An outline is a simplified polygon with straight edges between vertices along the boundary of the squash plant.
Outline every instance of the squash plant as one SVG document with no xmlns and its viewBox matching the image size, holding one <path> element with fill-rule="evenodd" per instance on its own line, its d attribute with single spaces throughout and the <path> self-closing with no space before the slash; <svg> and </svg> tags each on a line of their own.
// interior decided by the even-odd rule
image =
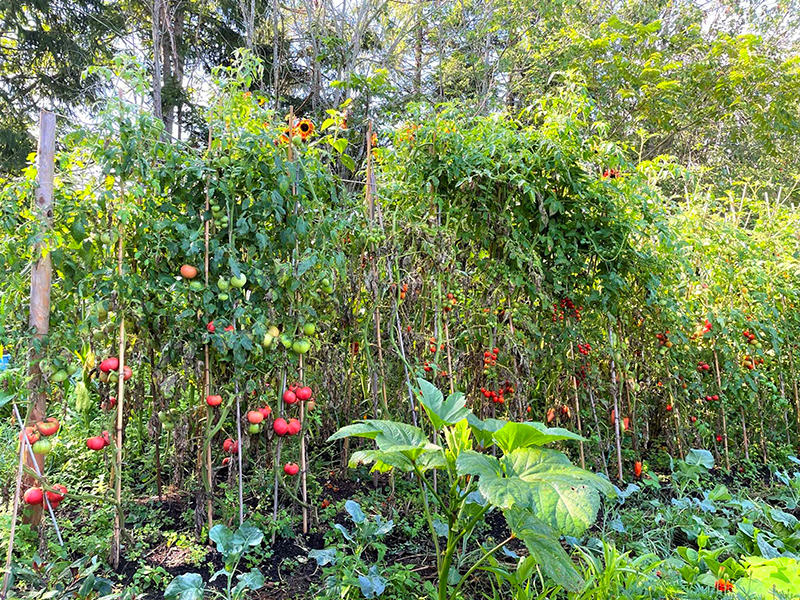
<svg viewBox="0 0 800 600">
<path fill-rule="evenodd" d="M 433 384 L 419 377 L 419 401 L 425 410 L 434 435 L 433 442 L 421 428 L 389 420 L 363 420 L 342 428 L 328 439 L 332 441 L 354 436 L 373 439 L 378 448 L 356 451 L 350 459 L 350 468 L 362 463 L 373 465 L 372 471 L 387 472 L 393 469 L 415 474 L 436 552 L 439 582 L 437 600 L 455 600 L 470 577 L 478 570 L 492 570 L 488 559 L 516 537 L 522 540 L 545 574 L 569 590 L 580 590 L 583 581 L 559 541 L 559 535 L 579 536 L 592 524 L 599 508 L 602 494 L 611 495 L 615 489 L 608 480 L 573 465 L 562 452 L 542 446 L 559 440 L 582 440 L 580 436 L 562 428 L 549 428 L 538 422 L 509 422 L 496 419 L 481 420 L 467 408 L 464 394 L 457 391 L 446 398 Z M 511 532 L 509 537 L 491 548 L 481 548 L 480 556 L 468 565 L 468 541 L 476 526 L 490 510 L 502 510 Z M 432 484 L 432 474 L 441 471 L 437 487 Z M 496 446 L 495 455 L 484 452 Z M 439 537 L 447 538 L 443 546 Z"/>
</svg>

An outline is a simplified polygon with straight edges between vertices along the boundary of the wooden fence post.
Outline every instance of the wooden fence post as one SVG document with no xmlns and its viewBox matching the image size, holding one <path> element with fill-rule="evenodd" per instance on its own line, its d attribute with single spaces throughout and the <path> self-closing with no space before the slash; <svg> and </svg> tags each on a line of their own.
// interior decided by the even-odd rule
<svg viewBox="0 0 800 600">
<path fill-rule="evenodd" d="M 51 254 L 45 240 L 53 222 L 53 214 L 56 118 L 54 112 L 40 111 L 40 128 L 37 154 L 38 182 L 34 210 L 38 217 L 40 230 L 36 237 L 32 253 L 31 284 L 29 326 L 33 336 L 29 354 L 29 374 L 30 378 L 28 386 L 30 403 L 27 418 L 29 424 L 45 418 L 47 409 L 47 395 L 43 388 L 43 378 L 39 363 L 42 353 L 37 342 L 49 333 L 50 299 L 52 276 Z M 41 520 L 42 507 L 37 505 L 26 522 L 36 526 Z M 24 479 L 24 488 L 35 484 L 35 480 L 27 475 Z M 37 461 L 40 472 L 43 467 L 44 455 L 37 455 Z M 34 470 L 31 459 L 25 455 L 25 464 Z"/>
</svg>

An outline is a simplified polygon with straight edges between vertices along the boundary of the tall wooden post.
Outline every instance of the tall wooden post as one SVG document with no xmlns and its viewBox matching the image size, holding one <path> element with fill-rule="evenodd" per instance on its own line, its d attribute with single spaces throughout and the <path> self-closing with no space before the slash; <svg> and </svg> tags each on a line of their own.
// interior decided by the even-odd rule
<svg viewBox="0 0 800 600">
<path fill-rule="evenodd" d="M 37 342 L 49 333 L 50 299 L 52 279 L 51 253 L 47 251 L 45 238 L 53 223 L 54 178 L 55 154 L 55 113 L 41 111 L 39 138 L 37 154 L 38 180 L 34 209 L 39 221 L 39 231 L 35 240 L 32 254 L 30 310 L 29 325 L 32 331 L 33 338 L 29 353 L 29 373 L 30 379 L 28 384 L 30 403 L 28 414 L 28 423 L 33 423 L 46 417 L 47 403 L 47 395 L 43 387 L 43 378 L 39 363 L 42 354 L 37 348 Z M 26 521 L 36 526 L 40 521 L 42 512 L 41 506 L 36 506 Z M 24 487 L 35 485 L 35 480 L 29 476 L 25 476 Z M 37 461 L 40 472 L 43 467 L 44 455 L 37 455 Z M 31 458 L 26 455 L 24 463 L 34 470 Z"/>
<path fill-rule="evenodd" d="M 118 300 L 119 304 L 118 317 L 120 321 L 119 332 L 118 361 L 119 359 L 115 443 L 116 452 L 115 457 L 115 494 L 116 508 L 114 526 L 114 537 L 112 547 L 112 562 L 114 569 L 118 568 L 120 560 L 121 531 L 125 527 L 122 519 L 121 496 L 123 453 L 123 436 L 125 379 L 124 375 L 126 342 L 124 307 L 124 299 L 119 295 Z M 119 238 L 118 249 L 118 275 L 121 279 L 123 275 L 124 241 L 124 224 L 119 220 L 118 231 Z M 125 194 L 124 187 L 121 182 L 121 193 L 120 204 L 124 203 Z"/>
<path fill-rule="evenodd" d="M 212 441 L 210 435 L 212 430 L 213 410 L 212 406 L 207 406 L 207 423 L 206 430 L 207 434 L 205 455 L 207 487 L 206 492 L 207 496 L 206 500 L 207 522 L 208 532 L 213 526 L 213 473 L 211 445 Z M 207 217 L 210 211 L 209 183 L 206 181 L 205 198 L 204 242 L 205 246 L 204 261 L 204 276 L 205 288 L 208 289 L 210 268 L 209 257 L 210 221 Z M 207 342 L 204 346 L 204 356 L 203 395 L 206 399 L 211 393 L 210 388 L 210 367 L 209 346 Z M 209 153 L 211 149 L 212 131 L 209 127 L 208 146 Z"/>
</svg>

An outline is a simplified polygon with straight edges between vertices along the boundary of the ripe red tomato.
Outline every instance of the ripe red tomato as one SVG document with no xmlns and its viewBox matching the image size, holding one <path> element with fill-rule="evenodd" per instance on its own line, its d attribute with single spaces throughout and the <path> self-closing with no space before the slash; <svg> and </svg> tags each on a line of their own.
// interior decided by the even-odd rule
<svg viewBox="0 0 800 600">
<path fill-rule="evenodd" d="M 55 434 L 59 429 L 60 425 L 58 420 L 53 417 L 49 417 L 44 420 L 39 422 L 36 426 L 38 430 L 43 436 L 47 437 Z"/>
<path fill-rule="evenodd" d="M 27 489 L 23 496 L 24 502 L 31 505 L 37 505 L 42 504 L 44 496 L 43 491 L 37 487 Z"/>
<path fill-rule="evenodd" d="M 287 434 L 289 430 L 288 424 L 284 418 L 279 418 L 274 420 L 273 425 L 273 429 L 275 433 L 279 436 L 283 436 Z"/>
<path fill-rule="evenodd" d="M 287 475 L 294 476 L 299 472 L 299 467 L 297 464 L 293 463 L 287 463 L 284 467 L 284 471 Z"/>
</svg>

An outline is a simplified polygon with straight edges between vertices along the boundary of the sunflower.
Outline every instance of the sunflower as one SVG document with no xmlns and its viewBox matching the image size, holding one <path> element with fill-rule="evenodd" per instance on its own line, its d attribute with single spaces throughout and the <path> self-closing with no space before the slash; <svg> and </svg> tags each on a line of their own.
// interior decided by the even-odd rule
<svg viewBox="0 0 800 600">
<path fill-rule="evenodd" d="M 312 122 L 307 119 L 303 119 L 296 125 L 296 130 L 304 141 L 307 139 L 314 133 L 314 126 Z"/>
<path fill-rule="evenodd" d="M 288 127 L 285 127 L 282 134 L 275 140 L 275 145 L 282 145 L 287 144 L 291 141 L 290 136 L 290 131 Z"/>
</svg>

